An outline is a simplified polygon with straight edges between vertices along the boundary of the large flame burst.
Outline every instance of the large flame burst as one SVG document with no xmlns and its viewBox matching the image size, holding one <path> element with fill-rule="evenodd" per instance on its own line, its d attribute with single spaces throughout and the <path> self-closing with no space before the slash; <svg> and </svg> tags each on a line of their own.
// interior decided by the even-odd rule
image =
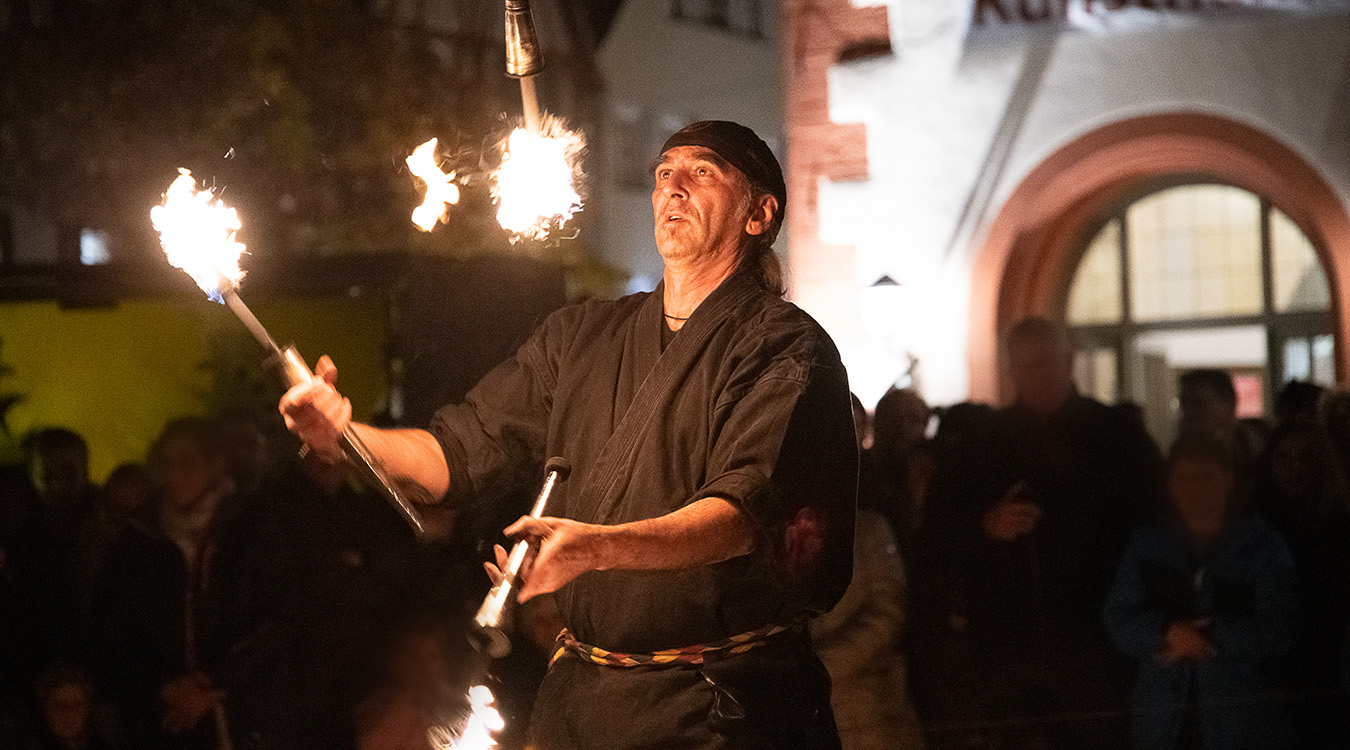
<svg viewBox="0 0 1350 750">
<path fill-rule="evenodd" d="M 179 169 L 180 175 L 172 182 L 165 195 L 164 204 L 151 208 L 151 222 L 160 235 L 161 243 L 170 264 L 188 273 L 202 290 L 215 301 L 220 302 L 222 289 L 238 284 L 244 274 L 239 264 L 240 257 L 245 251 L 245 246 L 236 241 L 236 234 L 242 225 L 236 211 L 222 202 L 209 190 L 198 190 L 196 182 L 187 169 Z"/>
<path fill-rule="evenodd" d="M 405 161 L 411 172 L 426 184 L 425 200 L 413 211 L 412 220 L 422 231 L 431 231 L 438 221 L 442 221 L 449 206 L 457 203 L 460 197 L 460 190 L 455 181 L 456 173 L 452 171 L 448 175 L 442 171 L 436 156 L 437 138 L 432 138 L 417 148 Z"/>
<path fill-rule="evenodd" d="M 470 705 L 470 712 L 463 725 L 457 732 L 444 727 L 434 727 L 429 734 L 430 743 L 434 750 L 487 750 L 498 745 L 493 736 L 504 728 L 505 722 L 494 705 L 495 699 L 489 688 L 483 685 L 477 685 L 469 689 L 468 697 Z"/>
<path fill-rule="evenodd" d="M 578 189 L 581 174 L 580 158 L 585 148 L 584 137 L 578 132 L 567 129 L 558 118 L 548 118 L 539 134 L 532 134 L 525 128 L 516 128 L 507 139 L 500 168 L 492 175 L 492 196 L 498 207 L 497 215 L 498 223 L 511 234 L 513 242 L 522 239 L 542 240 L 567 223 L 583 205 Z"/>
</svg>

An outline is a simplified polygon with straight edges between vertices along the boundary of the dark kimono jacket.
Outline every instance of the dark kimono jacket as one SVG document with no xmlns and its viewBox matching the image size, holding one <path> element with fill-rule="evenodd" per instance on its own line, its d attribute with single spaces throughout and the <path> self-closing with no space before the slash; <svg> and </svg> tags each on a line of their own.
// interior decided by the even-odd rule
<svg viewBox="0 0 1350 750">
<path fill-rule="evenodd" d="M 678 571 L 599 571 L 586 573 L 558 593 L 564 623 L 580 641 L 613 651 L 640 653 L 707 643 L 775 623 L 786 624 L 830 609 L 850 582 L 857 465 L 846 374 L 830 337 L 804 311 L 763 291 L 746 273 L 724 281 L 662 350 L 662 291 L 564 308 L 550 316 L 512 358 L 495 369 L 470 392 L 465 403 L 438 411 L 430 428 L 444 446 L 453 492 L 464 502 L 483 502 L 537 481 L 545 458 L 556 455 L 572 462 L 572 477 L 556 491 L 546 514 L 592 523 L 617 524 L 664 515 L 703 498 L 722 497 L 741 509 L 759 536 L 753 553 L 718 564 Z M 563 658 L 549 671 L 535 709 L 534 742 L 538 748 L 672 748 L 827 747 L 835 743 L 828 705 L 828 680 L 803 638 L 794 643 L 761 649 L 697 670 L 623 672 Z"/>
</svg>

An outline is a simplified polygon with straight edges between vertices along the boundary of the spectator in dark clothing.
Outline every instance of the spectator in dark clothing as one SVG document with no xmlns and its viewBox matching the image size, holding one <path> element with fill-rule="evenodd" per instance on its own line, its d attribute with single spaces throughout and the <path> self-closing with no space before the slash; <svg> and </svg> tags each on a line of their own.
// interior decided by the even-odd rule
<svg viewBox="0 0 1350 750">
<path fill-rule="evenodd" d="M 922 721 L 928 748 L 964 749 L 983 741 L 974 725 L 985 718 L 969 641 L 970 589 L 969 563 L 975 556 L 977 538 L 970 531 L 978 521 L 982 485 L 979 468 L 991 452 L 996 412 L 986 404 L 962 403 L 943 409 L 934 441 L 935 473 L 918 537 L 910 579 L 908 627 L 904 644 L 909 657 L 911 696 Z"/>
<path fill-rule="evenodd" d="M 1338 465 L 1346 476 L 1350 478 L 1350 391 L 1336 390 L 1324 395 L 1321 403 L 1319 419 Z"/>
<path fill-rule="evenodd" d="M 1259 423 L 1251 424 L 1239 419 L 1237 411 L 1237 393 L 1230 373 L 1216 369 L 1205 368 L 1187 371 L 1180 377 L 1178 387 L 1178 400 L 1180 409 L 1179 432 L 1202 430 L 1234 435 L 1249 463 L 1259 456 L 1264 448 L 1264 429 Z"/>
<path fill-rule="evenodd" d="M 1246 507 L 1245 461 L 1229 434 L 1183 433 L 1169 453 L 1167 484 L 1170 510 L 1160 522 L 1137 531 L 1122 562 L 1104 613 L 1115 645 L 1139 664 L 1133 699 L 1133 741 L 1140 750 L 1189 750 L 1306 747 L 1293 738 L 1283 718 L 1283 700 L 1274 694 L 1279 663 L 1292 647 L 1294 608 L 1294 563 L 1282 539 Z"/>
<path fill-rule="evenodd" d="M 88 466 L 89 458 L 86 442 L 76 432 L 62 428 L 44 428 L 33 433 L 24 440 L 31 480 L 46 509 L 48 533 L 55 535 L 67 544 L 72 544 L 77 530 L 86 516 L 94 507 L 97 488 L 90 482 Z"/>
<path fill-rule="evenodd" d="M 152 521 L 157 490 L 149 471 L 139 464 L 126 463 L 119 466 L 110 474 L 99 493 L 95 509 L 85 520 L 78 533 L 74 560 L 80 622 L 79 633 L 86 634 L 94 630 L 88 620 L 95 590 L 102 578 L 109 553 L 116 542 L 134 523 L 143 526 Z"/>
<path fill-rule="evenodd" d="M 42 515 L 38 499 L 22 467 L 0 467 L 0 747 L 18 747 L 29 731 L 28 719 L 33 713 L 33 687 L 43 664 L 47 661 L 50 616 L 47 597 L 51 580 L 42 546 Z"/>
<path fill-rule="evenodd" d="M 238 509 L 216 425 L 203 419 L 185 418 L 170 423 L 152 448 L 150 465 L 160 490 L 159 513 L 152 526 L 131 528 L 112 548 L 95 606 L 102 623 L 101 662 L 109 688 L 122 707 L 131 745 L 140 748 L 209 748 L 218 746 L 227 732 L 233 735 L 235 748 L 287 747 L 286 720 L 295 713 L 286 706 L 290 692 L 271 679 L 286 652 L 280 614 L 296 597 L 285 585 L 289 567 L 280 538 Z"/>
<path fill-rule="evenodd" d="M 249 410 L 235 410 L 223 414 L 219 419 L 222 443 L 227 465 L 227 470 L 239 494 L 246 497 L 258 494 L 266 477 L 268 468 L 268 442 L 263 420 L 254 412 Z"/>
<path fill-rule="evenodd" d="M 921 395 L 911 389 L 892 388 L 878 400 L 872 421 L 872 446 L 860 454 L 859 507 L 882 514 L 890 524 L 903 553 L 911 555 L 933 471 L 933 455 L 927 439 L 927 431 L 932 411 Z"/>
<path fill-rule="evenodd" d="M 1346 632 L 1350 625 L 1350 514 L 1343 475 L 1317 422 L 1295 421 L 1278 426 L 1259 465 L 1256 504 L 1267 522 L 1287 541 L 1299 574 L 1297 590 L 1301 612 L 1300 627 L 1296 630 L 1288 689 L 1295 698 L 1292 710 L 1303 748 L 1350 748 L 1350 702 L 1339 672 L 1339 658 L 1346 648 Z"/>
<path fill-rule="evenodd" d="M 358 706 L 356 716 L 358 750 L 419 750 L 428 746 L 428 734 L 434 728 L 443 728 L 447 723 L 441 715 L 450 700 L 452 679 L 451 658 L 452 653 L 446 631 L 434 618 L 411 621 L 395 638 L 383 678 L 375 691 Z"/>
<path fill-rule="evenodd" d="M 381 499 L 348 482 L 341 469 L 311 455 L 292 469 L 281 472 L 265 486 L 264 496 L 278 498 L 273 509 L 280 521 L 295 562 L 294 571 L 296 590 L 295 655 L 304 747 L 333 750 L 354 746 L 352 716 L 357 704 L 374 690 L 383 665 L 379 659 L 396 626 L 420 598 L 414 581 L 418 570 L 418 545 L 406 523 Z M 449 588 L 453 582 L 448 577 L 439 581 L 441 588 Z"/>
<path fill-rule="evenodd" d="M 1276 397 L 1274 408 L 1275 421 L 1277 425 L 1295 422 L 1317 423 L 1319 416 L 1319 409 L 1326 390 L 1321 386 L 1311 382 L 1294 380 L 1286 383 L 1280 390 Z"/>
<path fill-rule="evenodd" d="M 86 443 L 76 432 L 62 428 L 45 428 L 33 432 L 24 441 L 30 479 L 41 502 L 41 553 L 45 558 L 49 579 L 46 586 L 48 620 L 46 624 L 53 649 L 65 658 L 74 658 L 78 650 L 81 609 L 79 575 L 79 531 L 95 507 L 98 489 L 90 482 L 88 467 L 89 458 Z"/>
<path fill-rule="evenodd" d="M 1182 432 L 1193 430 L 1207 430 L 1224 433 L 1234 429 L 1237 424 L 1237 393 L 1230 374 L 1221 370 L 1205 368 L 1188 371 L 1181 375 L 1178 385 L 1178 402 L 1180 410 L 1180 428 Z"/>
<path fill-rule="evenodd" d="M 1006 747 L 1110 748 L 1124 744 L 1128 667 L 1111 647 L 1099 616 L 1117 564 L 1132 530 L 1147 517 L 1160 480 L 1161 462 L 1155 446 L 1134 420 L 1078 393 L 1072 379 L 1072 349 L 1065 328 L 1046 319 L 1030 319 L 1015 326 L 1008 335 L 1006 352 L 1015 403 L 997 414 L 987 452 L 966 465 L 975 478 L 966 485 L 974 495 L 963 531 L 967 541 L 952 546 L 968 556 L 950 563 L 966 571 L 970 646 L 994 740 Z"/>
<path fill-rule="evenodd" d="M 58 665 L 48 669 L 38 688 L 38 698 L 42 716 L 42 732 L 34 750 L 109 750 L 112 746 L 96 735 L 93 722 L 94 690 L 92 682 L 84 672 L 73 667 Z"/>
</svg>

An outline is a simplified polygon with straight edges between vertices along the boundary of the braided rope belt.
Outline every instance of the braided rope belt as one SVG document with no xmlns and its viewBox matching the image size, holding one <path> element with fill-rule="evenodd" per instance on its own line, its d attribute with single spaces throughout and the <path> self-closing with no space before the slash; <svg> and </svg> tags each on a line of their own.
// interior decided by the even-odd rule
<svg viewBox="0 0 1350 750">
<path fill-rule="evenodd" d="M 804 629 L 804 622 L 795 622 L 788 625 L 774 624 L 716 641 L 698 645 L 639 654 L 615 652 L 580 642 L 565 627 L 559 634 L 550 666 L 568 653 L 575 655 L 584 661 L 607 667 L 622 669 L 692 669 L 707 663 L 731 657 L 798 634 Z"/>
</svg>

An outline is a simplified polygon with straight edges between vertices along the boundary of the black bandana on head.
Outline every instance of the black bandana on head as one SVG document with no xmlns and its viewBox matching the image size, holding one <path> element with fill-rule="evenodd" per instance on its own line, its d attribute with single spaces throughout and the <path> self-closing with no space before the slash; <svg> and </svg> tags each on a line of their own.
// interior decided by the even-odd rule
<svg viewBox="0 0 1350 750">
<path fill-rule="evenodd" d="M 784 176 L 778 161 L 766 143 L 752 129 L 733 122 L 712 120 L 692 123 L 670 136 L 661 149 L 663 154 L 670 149 L 683 146 L 696 146 L 708 148 L 744 174 L 752 185 L 774 196 L 779 204 L 778 211 L 780 215 L 785 211 L 787 197 Z"/>
</svg>

